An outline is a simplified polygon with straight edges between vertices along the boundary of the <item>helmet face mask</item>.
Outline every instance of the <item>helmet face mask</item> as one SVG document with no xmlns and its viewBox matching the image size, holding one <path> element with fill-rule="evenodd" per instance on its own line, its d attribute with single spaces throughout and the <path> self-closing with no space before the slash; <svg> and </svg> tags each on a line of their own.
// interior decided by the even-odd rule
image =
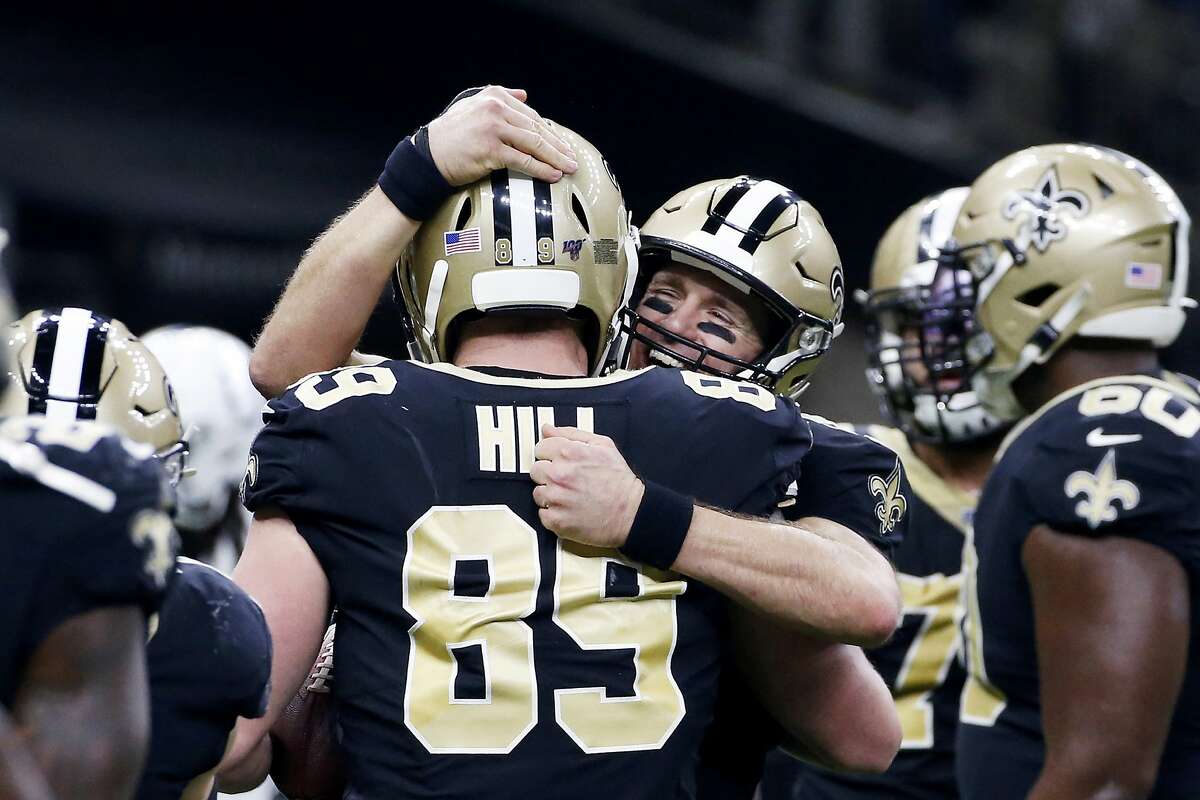
<svg viewBox="0 0 1200 800">
<path fill-rule="evenodd" d="M 631 347 L 635 341 L 644 345 L 651 361 L 666 366 L 687 369 L 722 376 L 732 376 L 773 390 L 788 368 L 821 358 L 831 345 L 834 337 L 833 326 L 827 321 L 806 312 L 791 312 L 792 319 L 761 295 L 752 293 L 746 297 L 744 306 L 749 314 L 751 303 L 767 321 L 761 336 L 762 344 L 753 358 L 738 358 L 712 345 L 681 335 L 648 318 L 638 297 L 620 312 L 621 329 Z M 790 341 L 798 345 L 792 353 L 787 350 Z"/>
<path fill-rule="evenodd" d="M 911 439 L 942 445 L 964 444 L 990 435 L 1006 426 L 984 407 L 971 386 L 974 362 L 970 353 L 980 330 L 975 317 L 976 277 L 956 258 L 949 232 L 967 194 L 966 187 L 943 191 L 914 204 L 896 219 L 878 244 L 871 272 L 871 290 L 862 299 L 866 322 L 867 378 L 886 416 Z"/>
<path fill-rule="evenodd" d="M 941 444 L 965 442 L 986 436 L 1003 427 L 982 408 L 971 387 L 972 363 L 967 349 L 977 333 L 974 311 L 975 282 L 972 276 L 953 261 L 942 259 L 930 284 L 872 292 L 865 304 L 868 378 L 889 416 L 910 438 Z"/>
<path fill-rule="evenodd" d="M 190 474 L 190 452 L 186 441 L 181 440 L 163 451 L 155 452 L 155 457 L 161 465 L 167 477 L 169 485 L 173 487 L 178 487 L 183 478 Z"/>
<path fill-rule="evenodd" d="M 771 181 L 741 176 L 703 183 L 680 192 L 658 209 L 641 229 L 642 259 L 652 267 L 666 263 L 715 276 L 730 287 L 748 316 L 767 320 L 760 350 L 752 356 L 737 358 L 722 344 L 709 345 L 671 331 L 648 316 L 644 306 L 636 302 L 621 313 L 621 330 L 625 341 L 617 359 L 620 366 L 629 366 L 630 342 L 640 342 L 656 362 L 753 381 L 777 393 L 796 398 L 807 388 L 808 378 L 843 327 L 844 279 L 837 250 L 817 211 L 789 189 Z M 638 286 L 648 285 L 654 272 L 644 271 Z"/>
</svg>

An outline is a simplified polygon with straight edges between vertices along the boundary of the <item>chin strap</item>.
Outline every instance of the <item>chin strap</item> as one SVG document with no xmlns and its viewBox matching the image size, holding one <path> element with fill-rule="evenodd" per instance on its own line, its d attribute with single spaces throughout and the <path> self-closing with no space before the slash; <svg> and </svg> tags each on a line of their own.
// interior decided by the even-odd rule
<svg viewBox="0 0 1200 800">
<path fill-rule="evenodd" d="M 598 354 L 591 375 L 600 376 L 615 370 L 625 368 L 627 353 L 631 340 L 622 323 L 622 315 L 629 307 L 639 274 L 638 254 L 640 243 L 640 233 L 638 228 L 632 224 L 632 215 L 630 211 L 627 235 L 624 242 L 623 249 L 626 259 L 626 278 L 620 302 L 608 323 L 607 333 L 601 330 L 600 335 L 608 337 L 608 341 Z"/>
<path fill-rule="evenodd" d="M 424 320 L 422 328 L 431 353 L 436 358 L 437 354 L 433 345 L 437 323 L 437 317 L 448 272 L 448 262 L 443 259 L 439 259 L 434 266 L 423 311 Z"/>
<path fill-rule="evenodd" d="M 1016 374 L 1020 374 L 1026 368 L 1034 363 L 1043 364 L 1050 356 L 1056 343 L 1065 329 L 1069 327 L 1078 316 L 1089 301 L 1093 290 L 1086 284 L 1079 288 L 1047 322 L 1040 326 L 1022 350 Z M 1032 355 L 1032 360 L 1026 362 L 1027 355 Z"/>
</svg>

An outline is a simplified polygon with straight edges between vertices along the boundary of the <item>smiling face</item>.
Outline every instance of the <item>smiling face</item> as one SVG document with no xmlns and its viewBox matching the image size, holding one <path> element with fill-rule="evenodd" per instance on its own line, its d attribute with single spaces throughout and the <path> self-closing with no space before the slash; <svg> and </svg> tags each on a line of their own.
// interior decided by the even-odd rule
<svg viewBox="0 0 1200 800">
<path fill-rule="evenodd" d="M 670 262 L 653 274 L 636 312 L 645 320 L 655 324 L 675 335 L 696 343 L 700 347 L 692 347 L 672 340 L 650 326 L 640 325 L 637 332 L 653 342 L 688 359 L 699 358 L 701 346 L 728 357 L 748 362 L 757 358 L 764 349 L 764 331 L 768 330 L 769 312 L 747 295 L 716 276 L 699 269 Z M 651 347 L 646 343 L 636 339 L 630 345 L 628 368 L 639 369 L 651 364 Z M 704 361 L 706 367 L 729 373 L 739 370 L 734 364 L 717 359 Z M 668 356 L 658 362 L 671 366 L 679 366 Z"/>
</svg>

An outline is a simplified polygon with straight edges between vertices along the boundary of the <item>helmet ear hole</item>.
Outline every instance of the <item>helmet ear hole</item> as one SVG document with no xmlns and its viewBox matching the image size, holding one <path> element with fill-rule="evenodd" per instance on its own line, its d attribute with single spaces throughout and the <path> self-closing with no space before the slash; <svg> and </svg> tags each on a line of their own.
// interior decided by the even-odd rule
<svg viewBox="0 0 1200 800">
<path fill-rule="evenodd" d="M 586 233 L 590 235 L 590 226 L 582 203 L 576 192 L 571 192 L 571 205 L 572 211 L 576 217 Z"/>
<path fill-rule="evenodd" d="M 1023 293 L 1016 298 L 1017 302 L 1035 308 L 1039 307 L 1047 300 L 1058 291 L 1060 287 L 1056 284 L 1051 283 L 1047 283 L 1035 287 Z"/>
<path fill-rule="evenodd" d="M 471 216 L 473 208 L 472 200 L 470 194 L 466 194 L 463 204 L 457 216 L 454 231 L 460 231 L 465 227 Z"/>
</svg>

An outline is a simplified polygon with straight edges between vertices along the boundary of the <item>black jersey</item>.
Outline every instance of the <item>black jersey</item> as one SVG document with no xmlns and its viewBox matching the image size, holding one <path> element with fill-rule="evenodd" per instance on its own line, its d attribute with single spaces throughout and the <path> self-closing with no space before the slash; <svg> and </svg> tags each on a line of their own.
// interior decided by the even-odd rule
<svg viewBox="0 0 1200 800">
<path fill-rule="evenodd" d="M 150 614 L 158 608 L 174 562 L 176 539 L 165 509 L 167 496 L 163 471 L 149 451 L 96 424 L 83 422 L 55 423 L 40 417 L 5 418 L 0 424 L 0 502 L 5 521 L 0 530 L 0 583 L 5 589 L 5 601 L 0 607 L 0 702 L 11 707 L 23 667 L 40 643 L 60 624 L 73 616 L 105 606 L 137 605 Z"/>
<path fill-rule="evenodd" d="M 541 379 L 395 361 L 313 375 L 270 403 L 265 425 L 252 450 L 244 494 L 249 509 L 283 507 L 323 565 L 338 609 L 337 698 L 350 779 L 349 796 L 368 798 L 496 797 L 655 798 L 687 797 L 700 734 L 709 721 L 718 673 L 725 605 L 723 598 L 697 581 L 630 562 L 619 553 L 562 541 L 540 527 L 529 475 L 541 423 L 579 426 L 611 437 L 636 472 L 710 504 L 762 516 L 783 500 L 810 438 L 795 406 L 757 387 L 717 377 L 656 368 L 599 379 Z"/>
<path fill-rule="evenodd" d="M 892 553 L 905 609 L 901 627 L 888 643 L 866 654 L 892 691 L 904 734 L 901 749 L 888 771 L 882 775 L 848 776 L 806 766 L 781 753 L 771 755 L 763 781 L 763 800 L 821 799 L 836 800 L 862 800 L 885 797 L 918 800 L 943 800 L 957 796 L 954 756 L 959 700 L 965 676 L 960 635 L 963 543 L 975 508 L 975 496 L 947 484 L 917 457 L 901 431 L 872 425 L 862 431 L 899 453 L 913 491 L 908 495 L 907 536 Z"/>
<path fill-rule="evenodd" d="M 271 642 L 264 615 L 256 602 L 222 573 L 207 565 L 181 557 L 146 651 L 151 695 L 152 737 L 145 770 L 136 795 L 137 800 L 178 800 L 191 780 L 215 768 L 222 756 L 237 717 L 257 718 L 266 712 L 271 666 Z"/>
<path fill-rule="evenodd" d="M 962 699 L 958 754 L 959 782 L 964 798 L 1024 797 L 1036 780 L 1044 759 L 1033 607 L 1020 553 L 1030 529 L 1039 524 L 1088 537 L 1128 536 L 1162 547 L 1177 558 L 1190 577 L 1192 636 L 1186 675 L 1169 733 L 1153 798 L 1194 798 L 1200 783 L 1200 662 L 1196 657 L 1200 621 L 1200 517 L 1197 513 L 1200 479 L 1200 395 L 1184 379 L 1168 374 L 1158 378 L 1136 375 L 1099 379 L 1060 395 L 1015 428 L 1003 444 L 980 501 L 971 544 L 963 554 L 967 575 L 967 650 L 970 675 Z"/>
<path fill-rule="evenodd" d="M 912 494 L 900 457 L 890 443 L 848 426 L 806 413 L 812 436 L 812 446 L 799 467 L 801 473 L 793 490 L 794 500 L 781 509 L 784 517 L 792 521 L 805 517 L 822 517 L 846 526 L 891 556 L 904 540 L 910 514 L 906 513 Z M 757 700 L 743 676 L 734 668 L 722 673 L 719 698 L 713 722 L 704 739 L 697 775 L 698 795 L 703 800 L 731 800 L 751 797 L 763 774 L 766 754 L 779 743 L 783 732 Z M 790 783 L 795 760 L 788 758 L 776 770 L 775 783 Z"/>
<path fill-rule="evenodd" d="M 795 503 L 782 509 L 785 517 L 792 520 L 807 516 L 820 517 L 836 522 L 858 533 L 888 555 L 903 541 L 908 523 L 906 511 L 911 491 L 904 467 L 896 451 L 886 443 L 871 437 L 867 432 L 814 415 L 804 414 L 812 434 L 812 446 L 801 464 Z"/>
</svg>

